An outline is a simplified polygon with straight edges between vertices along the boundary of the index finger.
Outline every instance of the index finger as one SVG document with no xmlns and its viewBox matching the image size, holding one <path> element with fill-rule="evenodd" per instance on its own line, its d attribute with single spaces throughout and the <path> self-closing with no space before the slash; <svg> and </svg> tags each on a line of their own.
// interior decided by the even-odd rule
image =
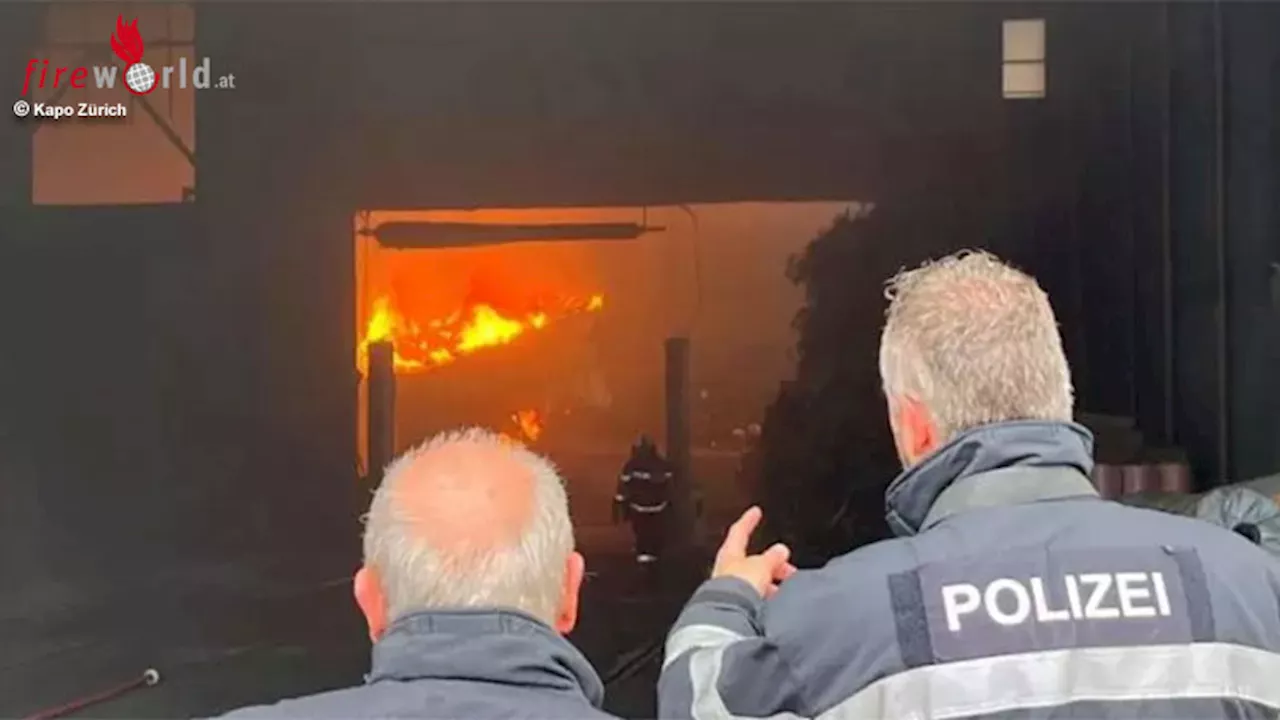
<svg viewBox="0 0 1280 720">
<path fill-rule="evenodd" d="M 745 557 L 751 536 L 759 524 L 762 517 L 762 511 L 758 506 L 753 506 L 744 512 L 740 518 L 731 525 L 727 532 L 719 554 L 723 556 L 736 557 Z"/>
</svg>

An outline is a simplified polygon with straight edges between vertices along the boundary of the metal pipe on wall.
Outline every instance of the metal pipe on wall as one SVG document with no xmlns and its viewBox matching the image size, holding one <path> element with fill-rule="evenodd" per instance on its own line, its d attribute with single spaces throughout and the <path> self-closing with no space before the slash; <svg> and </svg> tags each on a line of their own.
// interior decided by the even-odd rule
<svg viewBox="0 0 1280 720">
<path fill-rule="evenodd" d="M 1229 324 L 1227 283 L 1226 210 L 1227 197 L 1226 178 L 1226 124 L 1228 120 L 1225 105 L 1226 76 L 1225 55 L 1225 33 L 1221 0 L 1215 0 L 1213 8 L 1214 99 L 1215 108 L 1214 189 L 1214 236 L 1217 270 L 1216 334 L 1217 352 L 1217 435 L 1219 476 L 1224 479 L 1232 477 L 1232 467 L 1230 447 L 1229 388 Z"/>
<path fill-rule="evenodd" d="M 394 370 L 394 347 L 389 341 L 372 343 L 369 347 L 369 366 L 367 384 L 367 422 L 368 426 L 366 456 L 368 460 L 367 479 L 380 484 L 383 470 L 394 459 L 395 448 L 395 416 L 396 384 Z"/>
<path fill-rule="evenodd" d="M 1173 111 L 1172 85 L 1171 12 L 1170 4 L 1165 2 L 1161 14 L 1161 35 L 1163 59 L 1163 92 L 1161 114 L 1161 246 L 1163 350 L 1164 442 L 1171 445 L 1176 443 L 1175 404 L 1175 340 L 1173 235 L 1171 170 L 1172 164 L 1172 133 Z"/>
<path fill-rule="evenodd" d="M 1127 244 L 1126 251 L 1130 260 L 1129 293 L 1130 310 L 1128 327 L 1125 336 L 1125 354 L 1128 367 L 1127 388 L 1127 404 L 1129 415 L 1135 418 L 1142 418 L 1139 397 L 1139 381 L 1138 352 L 1139 320 L 1142 297 L 1141 286 L 1136 275 L 1138 265 L 1138 232 L 1137 223 L 1138 191 L 1135 129 L 1135 62 L 1133 45 L 1129 45 L 1125 53 L 1125 90 L 1124 113 L 1126 131 L 1124 135 L 1125 146 L 1126 200 L 1131 209 L 1127 214 L 1124 239 Z"/>
</svg>

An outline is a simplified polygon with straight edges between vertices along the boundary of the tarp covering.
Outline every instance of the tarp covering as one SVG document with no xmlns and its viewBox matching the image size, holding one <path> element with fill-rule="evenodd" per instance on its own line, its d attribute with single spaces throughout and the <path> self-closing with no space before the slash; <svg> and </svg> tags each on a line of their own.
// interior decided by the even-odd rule
<svg viewBox="0 0 1280 720">
<path fill-rule="evenodd" d="M 1261 536 L 1260 544 L 1265 548 L 1280 555 L 1280 509 L 1270 497 L 1240 484 L 1216 489 L 1204 495 L 1199 502 L 1197 517 L 1230 528 L 1242 523 L 1251 523 L 1257 528 Z"/>
<path fill-rule="evenodd" d="M 1273 499 L 1273 501 L 1280 503 L 1280 473 L 1248 481 L 1239 484 L 1239 485 L 1256 491 Z"/>
<path fill-rule="evenodd" d="M 1244 522 L 1251 524 L 1257 528 L 1261 537 L 1259 545 L 1280 556 L 1280 507 L 1268 495 L 1250 487 L 1250 483 L 1221 487 L 1201 495 L 1161 492 L 1140 493 L 1123 497 L 1118 500 L 1125 504 L 1194 517 L 1231 530 Z"/>
</svg>

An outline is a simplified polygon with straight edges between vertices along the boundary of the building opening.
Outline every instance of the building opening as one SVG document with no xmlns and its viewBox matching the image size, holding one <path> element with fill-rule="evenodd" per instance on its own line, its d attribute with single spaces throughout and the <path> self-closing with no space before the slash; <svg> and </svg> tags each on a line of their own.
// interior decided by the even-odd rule
<svg viewBox="0 0 1280 720">
<path fill-rule="evenodd" d="M 395 390 L 394 449 L 397 453 L 442 430 L 476 424 L 500 431 L 553 458 L 572 486 L 570 495 L 579 524 L 607 524 L 614 479 L 636 434 L 664 438 L 664 341 L 684 336 L 691 340 L 691 471 L 711 510 L 721 502 L 733 506 L 740 458 L 779 382 L 793 372 L 791 321 L 803 298 L 786 277 L 787 260 L 852 204 L 847 202 L 747 203 L 646 207 L 366 211 L 354 217 L 357 339 L 354 361 L 360 372 L 356 442 L 364 476 L 370 475 L 367 465 L 369 346 L 387 340 L 394 348 Z"/>
</svg>

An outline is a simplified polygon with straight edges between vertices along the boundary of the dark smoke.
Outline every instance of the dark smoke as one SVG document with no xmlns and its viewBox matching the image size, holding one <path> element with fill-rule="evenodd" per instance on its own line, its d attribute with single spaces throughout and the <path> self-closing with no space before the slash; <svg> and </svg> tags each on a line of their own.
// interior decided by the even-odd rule
<svg viewBox="0 0 1280 720">
<path fill-rule="evenodd" d="M 975 207 L 955 201 L 908 203 L 842 214 L 789 264 L 788 278 L 805 288 L 806 302 L 793 323 L 798 334 L 796 379 L 784 383 L 766 412 L 757 462 L 759 489 L 771 535 L 791 545 L 797 565 L 813 566 L 856 547 L 887 537 L 882 491 L 900 469 L 891 438 L 878 371 L 878 343 L 886 305 L 884 282 L 899 270 L 962 248 L 988 245 L 968 228 L 977 228 Z"/>
</svg>

